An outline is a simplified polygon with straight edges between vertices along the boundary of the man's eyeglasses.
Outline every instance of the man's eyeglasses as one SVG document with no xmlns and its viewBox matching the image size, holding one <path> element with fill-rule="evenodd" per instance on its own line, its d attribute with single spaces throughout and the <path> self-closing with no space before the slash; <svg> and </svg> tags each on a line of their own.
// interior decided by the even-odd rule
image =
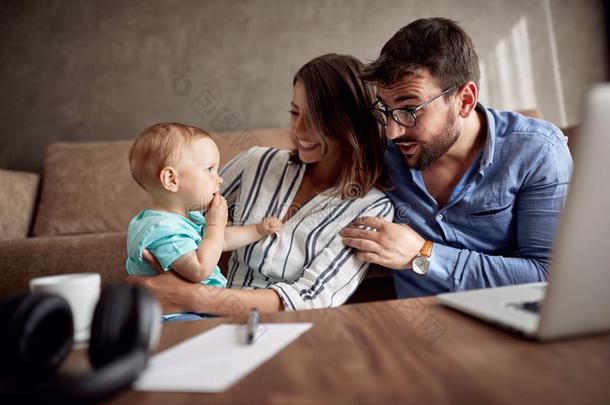
<svg viewBox="0 0 610 405">
<path fill-rule="evenodd" d="M 370 108 L 371 113 L 377 121 L 385 127 L 388 123 L 388 118 L 391 116 L 396 123 L 405 127 L 410 128 L 416 126 L 416 113 L 421 110 L 434 101 L 455 89 L 457 86 L 451 86 L 438 95 L 417 106 L 409 108 L 398 108 L 390 110 L 385 107 L 379 100 Z"/>
</svg>

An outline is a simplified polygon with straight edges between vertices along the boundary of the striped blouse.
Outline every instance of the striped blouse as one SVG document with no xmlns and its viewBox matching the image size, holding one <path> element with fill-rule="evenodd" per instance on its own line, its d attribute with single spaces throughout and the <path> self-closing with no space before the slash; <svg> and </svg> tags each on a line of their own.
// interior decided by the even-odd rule
<svg viewBox="0 0 610 405">
<path fill-rule="evenodd" d="M 380 216 L 392 221 L 394 212 L 393 204 L 380 190 L 373 188 L 364 197 L 357 199 L 342 199 L 328 191 L 316 195 L 287 220 L 278 234 L 270 235 L 252 244 L 234 251 L 229 261 L 227 275 L 229 288 L 272 288 L 278 293 L 286 310 L 296 310 L 331 307 L 340 305 L 348 299 L 362 280 L 369 264 L 357 259 L 352 249 L 345 246 L 337 233 L 354 219 L 361 216 Z M 245 225 L 260 222 L 264 217 L 273 216 L 283 218 L 296 194 L 304 174 L 306 165 L 289 161 L 289 152 L 266 147 L 254 147 L 242 153 L 225 165 L 220 174 L 224 180 L 220 193 L 227 199 L 230 219 L 235 225 Z"/>
</svg>

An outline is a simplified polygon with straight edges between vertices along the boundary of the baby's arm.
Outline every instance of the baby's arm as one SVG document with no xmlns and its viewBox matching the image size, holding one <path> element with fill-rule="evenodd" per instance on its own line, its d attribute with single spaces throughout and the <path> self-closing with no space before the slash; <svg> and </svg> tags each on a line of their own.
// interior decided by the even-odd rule
<svg viewBox="0 0 610 405">
<path fill-rule="evenodd" d="M 200 244 L 198 249 L 182 256 L 172 263 L 172 269 L 185 278 L 193 282 L 199 282 L 207 278 L 211 275 L 219 260 L 223 249 L 227 219 L 227 204 L 225 199 L 221 195 L 217 194 L 212 201 L 208 210 L 206 217 L 207 226 L 206 233 Z"/>
<path fill-rule="evenodd" d="M 225 229 L 225 241 L 223 251 L 231 251 L 258 241 L 264 236 L 278 232 L 282 226 L 282 221 L 278 218 L 272 217 L 268 217 L 258 224 L 253 224 L 242 226 L 230 226 Z"/>
</svg>

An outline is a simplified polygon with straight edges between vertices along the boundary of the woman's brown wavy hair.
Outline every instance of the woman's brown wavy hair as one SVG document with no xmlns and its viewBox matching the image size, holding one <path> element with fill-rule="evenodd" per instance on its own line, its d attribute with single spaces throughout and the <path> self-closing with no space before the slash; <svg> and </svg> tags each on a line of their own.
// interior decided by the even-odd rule
<svg viewBox="0 0 610 405">
<path fill-rule="evenodd" d="M 386 190 L 386 173 L 383 163 L 386 140 L 379 125 L 369 110 L 374 101 L 374 90 L 370 84 L 363 82 L 360 78 L 364 65 L 354 57 L 349 55 L 327 54 L 308 61 L 294 76 L 293 85 L 300 81 L 305 87 L 310 120 L 313 127 L 321 137 L 326 150 L 326 140 L 331 139 L 337 143 L 341 152 L 339 175 L 335 184 L 342 199 L 363 197 L 374 186 Z M 299 162 L 297 150 L 290 155 L 293 161 Z"/>
</svg>

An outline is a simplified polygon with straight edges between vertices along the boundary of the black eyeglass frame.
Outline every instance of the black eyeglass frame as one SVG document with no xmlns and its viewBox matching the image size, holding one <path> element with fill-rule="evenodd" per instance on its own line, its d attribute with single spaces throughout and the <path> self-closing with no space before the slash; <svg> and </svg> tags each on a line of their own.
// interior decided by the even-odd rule
<svg viewBox="0 0 610 405">
<path fill-rule="evenodd" d="M 391 110 L 379 108 L 379 105 L 383 105 L 379 99 L 370 107 L 370 111 L 373 116 L 379 123 L 385 127 L 387 127 L 388 118 L 391 116 L 394 121 L 398 124 L 406 128 L 411 128 L 416 126 L 416 113 L 420 111 L 427 106 L 437 99 L 443 96 L 456 89 L 458 87 L 454 85 L 446 89 L 438 95 L 428 100 L 417 106 L 409 108 L 396 108 Z M 407 125 L 399 121 L 397 114 L 394 113 L 397 111 L 401 111 L 405 113 L 410 115 L 412 119 L 412 125 Z M 378 111 L 386 116 L 386 122 L 381 122 L 375 114 L 374 110 Z"/>
</svg>

